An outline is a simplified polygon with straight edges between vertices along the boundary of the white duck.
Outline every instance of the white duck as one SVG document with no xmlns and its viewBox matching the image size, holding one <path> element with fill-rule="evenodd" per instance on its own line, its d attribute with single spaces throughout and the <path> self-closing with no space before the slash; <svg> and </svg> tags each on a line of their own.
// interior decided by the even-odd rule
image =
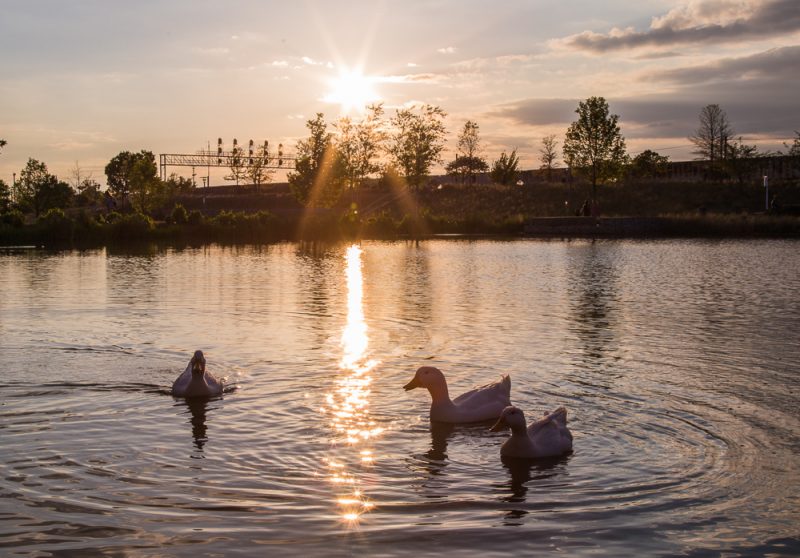
<svg viewBox="0 0 800 558">
<path fill-rule="evenodd" d="M 543 417 L 526 428 L 526 421 L 523 413 L 518 407 L 510 406 L 505 408 L 496 424 L 491 429 L 494 433 L 511 427 L 511 437 L 506 440 L 501 447 L 501 456 L 508 457 L 533 459 L 558 456 L 571 451 L 573 444 L 573 437 L 567 426 L 567 408 L 561 407 L 550 413 L 545 413 Z"/>
<path fill-rule="evenodd" d="M 485 421 L 495 419 L 501 414 L 504 408 L 510 405 L 510 377 L 506 375 L 499 381 L 475 388 L 451 400 L 448 391 L 447 383 L 443 374 L 440 370 L 434 367 L 425 366 L 418 369 L 413 379 L 403 387 L 406 391 L 419 387 L 427 388 L 432 398 L 430 417 L 431 421 L 454 423 L 465 423 Z"/>
<path fill-rule="evenodd" d="M 218 379 L 209 372 L 206 372 L 206 362 L 202 351 L 197 349 L 183 373 L 174 382 L 172 388 L 172 395 L 178 397 L 207 397 L 220 395 L 223 390 L 223 381 Z"/>
</svg>

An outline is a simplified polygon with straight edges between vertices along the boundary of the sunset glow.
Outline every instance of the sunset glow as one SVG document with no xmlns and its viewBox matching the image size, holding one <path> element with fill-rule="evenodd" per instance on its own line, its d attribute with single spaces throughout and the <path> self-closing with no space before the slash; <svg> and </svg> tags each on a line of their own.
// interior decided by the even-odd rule
<svg viewBox="0 0 800 558">
<path fill-rule="evenodd" d="M 363 110 L 366 106 L 381 99 L 374 87 L 374 78 L 367 77 L 357 70 L 345 70 L 329 83 L 330 89 L 323 100 L 326 102 L 339 105 L 343 113 Z"/>
<path fill-rule="evenodd" d="M 332 441 L 336 450 L 327 461 L 331 483 L 348 491 L 336 494 L 335 501 L 345 522 L 356 523 L 364 512 L 374 507 L 358 487 L 358 468 L 371 466 L 377 460 L 369 442 L 384 431 L 371 418 L 369 409 L 373 369 L 380 363 L 376 360 L 369 358 L 368 349 L 369 341 L 363 306 L 363 295 L 362 250 L 355 244 L 346 250 L 347 318 L 341 337 L 342 359 L 338 362 L 341 373 L 332 392 L 327 394 L 323 412 L 328 415 L 333 433 Z"/>
</svg>

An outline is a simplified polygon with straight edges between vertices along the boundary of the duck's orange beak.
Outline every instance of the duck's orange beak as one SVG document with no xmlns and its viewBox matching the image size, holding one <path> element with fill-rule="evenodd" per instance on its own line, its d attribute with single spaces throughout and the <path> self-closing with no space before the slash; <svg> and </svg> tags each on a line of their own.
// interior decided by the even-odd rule
<svg viewBox="0 0 800 558">
<path fill-rule="evenodd" d="M 411 381 L 404 386 L 404 390 L 408 391 L 419 387 L 422 387 L 418 380 L 416 376 L 411 380 Z"/>
</svg>

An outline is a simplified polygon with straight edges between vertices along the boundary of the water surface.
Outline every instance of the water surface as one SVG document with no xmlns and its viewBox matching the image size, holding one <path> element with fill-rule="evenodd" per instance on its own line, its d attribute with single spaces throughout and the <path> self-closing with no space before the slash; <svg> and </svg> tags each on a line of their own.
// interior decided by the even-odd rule
<svg viewBox="0 0 800 558">
<path fill-rule="evenodd" d="M 410 243 L 366 242 L 357 246 L 283 244 L 259 247 L 156 249 L 139 253 L 0 250 L 0 554 L 15 556 L 111 555 L 152 556 L 270 555 L 398 555 L 446 552 L 481 556 L 559 552 L 569 555 L 800 555 L 800 414 L 797 403 L 800 385 L 800 241 L 462 241 Z M 489 425 L 432 426 L 427 419 L 428 395 L 401 389 L 421 364 L 439 366 L 448 377 L 452 394 L 510 373 L 513 400 L 530 418 L 561 405 L 568 407 L 576 452 L 556 461 L 526 463 L 502 462 L 498 450 L 506 434 L 488 432 Z M 204 350 L 210 371 L 229 378 L 230 389 L 219 399 L 187 403 L 167 393 L 195 349 Z"/>
</svg>

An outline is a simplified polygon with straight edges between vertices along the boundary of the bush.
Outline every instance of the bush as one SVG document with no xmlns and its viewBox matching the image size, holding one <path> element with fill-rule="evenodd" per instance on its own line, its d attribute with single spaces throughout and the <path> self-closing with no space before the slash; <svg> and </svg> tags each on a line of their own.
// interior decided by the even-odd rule
<svg viewBox="0 0 800 558">
<path fill-rule="evenodd" d="M 202 225 L 205 221 L 205 217 L 201 211 L 197 210 L 192 210 L 188 215 L 187 219 L 187 223 L 192 226 L 197 226 Z"/>
<path fill-rule="evenodd" d="M 127 241 L 144 240 L 148 239 L 154 228 L 153 220 L 148 216 L 138 212 L 119 216 L 110 224 L 110 234 L 112 239 L 119 241 Z"/>
<path fill-rule="evenodd" d="M 188 222 L 188 214 L 186 210 L 182 204 L 176 204 L 173 209 L 170 215 L 168 222 L 172 224 L 183 225 Z"/>
<path fill-rule="evenodd" d="M 66 216 L 63 210 L 59 208 L 51 208 L 39 218 L 37 222 L 40 239 L 45 242 L 56 243 L 72 243 L 75 224 L 70 218 Z"/>
<path fill-rule="evenodd" d="M 3 224 L 8 225 L 14 228 L 19 228 L 23 227 L 25 219 L 23 213 L 18 210 L 14 209 L 0 215 L 0 220 Z"/>
</svg>

